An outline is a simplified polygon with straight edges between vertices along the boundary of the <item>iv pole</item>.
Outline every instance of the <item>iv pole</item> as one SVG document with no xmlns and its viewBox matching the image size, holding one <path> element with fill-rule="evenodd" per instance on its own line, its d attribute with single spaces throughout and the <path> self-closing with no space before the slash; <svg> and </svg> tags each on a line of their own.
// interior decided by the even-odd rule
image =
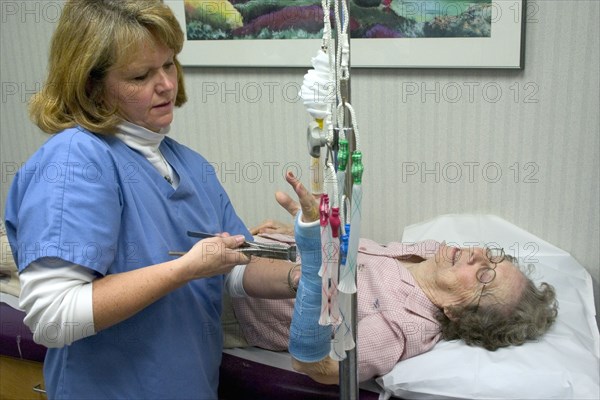
<svg viewBox="0 0 600 400">
<path fill-rule="evenodd" d="M 339 362 L 339 374 L 340 400 L 359 400 L 358 374 L 357 355 L 357 291 L 351 295 L 351 310 L 350 315 L 345 317 L 350 319 L 350 324 L 352 328 L 352 333 L 355 345 L 352 349 L 346 351 L 346 356 L 343 360 Z M 344 114 L 344 129 L 349 146 L 349 154 L 352 154 L 356 146 L 354 132 L 351 126 L 351 115 L 346 107 L 342 107 Z M 342 103 L 349 102 L 351 93 L 350 86 L 350 78 L 340 81 L 341 99 Z M 351 202 L 352 184 L 352 174 L 348 173 L 346 177 L 345 187 L 344 191 L 348 200 Z M 348 10 L 348 15 L 342 15 L 343 19 L 349 18 L 349 7 L 348 0 L 337 0 L 340 4 L 339 10 Z M 347 171 L 352 171 L 352 157 L 348 157 Z M 346 8 L 340 5 L 344 2 L 346 3 Z M 350 35 L 348 35 L 348 45 L 350 45 Z M 350 61 L 348 61 L 348 68 L 350 68 Z M 356 274 L 354 278 L 356 281 Z"/>
</svg>

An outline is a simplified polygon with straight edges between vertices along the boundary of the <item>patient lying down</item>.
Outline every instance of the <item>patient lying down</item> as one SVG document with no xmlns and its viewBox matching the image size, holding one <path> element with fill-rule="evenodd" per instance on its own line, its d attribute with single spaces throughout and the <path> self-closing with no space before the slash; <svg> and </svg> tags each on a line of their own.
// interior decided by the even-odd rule
<svg viewBox="0 0 600 400">
<path fill-rule="evenodd" d="M 361 239 L 357 261 L 358 305 L 358 369 L 360 382 L 387 373 L 400 361 L 428 351 L 441 339 L 462 339 L 468 344 L 492 350 L 511 345 L 520 345 L 545 333 L 556 318 L 557 306 L 553 287 L 544 283 L 538 288 L 501 249 L 457 248 L 431 241 L 407 245 L 393 242 L 384 247 L 370 240 Z M 338 362 L 330 358 L 331 327 L 318 325 L 321 308 L 321 279 L 317 273 L 321 265 L 320 231 L 318 223 L 318 203 L 291 174 L 286 177 L 300 199 L 300 206 L 286 195 L 278 193 L 277 201 L 296 217 L 295 238 L 302 261 L 301 275 L 292 314 L 292 303 L 271 300 L 233 299 L 236 314 L 250 344 L 274 350 L 284 350 L 288 334 L 288 349 L 292 356 L 294 369 L 307 374 L 319 383 L 338 384 Z M 254 233 L 281 231 L 267 224 L 255 229 Z M 286 330 L 291 317 L 291 327 Z"/>
</svg>

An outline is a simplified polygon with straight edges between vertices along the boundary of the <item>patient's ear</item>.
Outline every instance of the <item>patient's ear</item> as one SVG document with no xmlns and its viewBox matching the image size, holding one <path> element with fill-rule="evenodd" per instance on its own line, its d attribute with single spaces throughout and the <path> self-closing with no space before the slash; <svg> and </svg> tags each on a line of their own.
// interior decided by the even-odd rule
<svg viewBox="0 0 600 400">
<path fill-rule="evenodd" d="M 450 306 L 451 307 L 443 307 L 443 313 L 452 321 L 454 321 L 458 320 L 458 317 L 455 312 L 455 308 Z"/>
</svg>

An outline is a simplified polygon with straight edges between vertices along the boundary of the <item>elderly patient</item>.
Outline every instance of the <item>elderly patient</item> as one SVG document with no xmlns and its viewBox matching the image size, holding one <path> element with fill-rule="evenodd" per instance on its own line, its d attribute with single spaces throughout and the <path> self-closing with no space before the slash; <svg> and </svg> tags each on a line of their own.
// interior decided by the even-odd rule
<svg viewBox="0 0 600 400">
<path fill-rule="evenodd" d="M 457 248 L 431 241 L 408 245 L 394 242 L 384 246 L 361 238 L 357 262 L 358 300 L 358 360 L 359 380 L 363 381 L 389 372 L 397 362 L 428 351 L 441 339 L 462 339 L 468 344 L 495 350 L 501 347 L 523 344 L 544 334 L 555 320 L 557 311 L 554 289 L 544 282 L 539 288 L 518 268 L 515 260 L 501 249 Z M 338 382 L 338 362 L 328 357 L 331 327 L 318 326 L 321 291 L 314 284 L 320 285 L 321 278 L 317 276 L 320 233 L 317 218 L 318 203 L 291 174 L 286 177 L 300 199 L 300 206 L 285 194 L 277 193 L 277 201 L 296 218 L 295 239 L 302 258 L 302 269 L 295 303 L 283 300 L 233 299 L 234 308 L 249 344 L 273 350 L 285 350 L 288 338 L 294 368 L 319 382 L 333 384 Z M 289 233 L 285 225 L 268 221 L 255 229 L 252 233 Z"/>
</svg>

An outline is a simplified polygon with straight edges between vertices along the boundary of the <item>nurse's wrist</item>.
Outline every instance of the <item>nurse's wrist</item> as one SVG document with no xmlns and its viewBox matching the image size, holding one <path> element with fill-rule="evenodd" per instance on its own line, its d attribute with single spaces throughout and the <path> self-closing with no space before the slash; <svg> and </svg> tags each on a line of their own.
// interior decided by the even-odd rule
<svg viewBox="0 0 600 400">
<path fill-rule="evenodd" d="M 192 267 L 192 263 L 188 261 L 186 255 L 180 257 L 167 263 L 169 266 L 170 277 L 177 283 L 181 285 L 185 284 L 195 279 L 199 278 L 196 273 L 196 272 Z"/>
</svg>

